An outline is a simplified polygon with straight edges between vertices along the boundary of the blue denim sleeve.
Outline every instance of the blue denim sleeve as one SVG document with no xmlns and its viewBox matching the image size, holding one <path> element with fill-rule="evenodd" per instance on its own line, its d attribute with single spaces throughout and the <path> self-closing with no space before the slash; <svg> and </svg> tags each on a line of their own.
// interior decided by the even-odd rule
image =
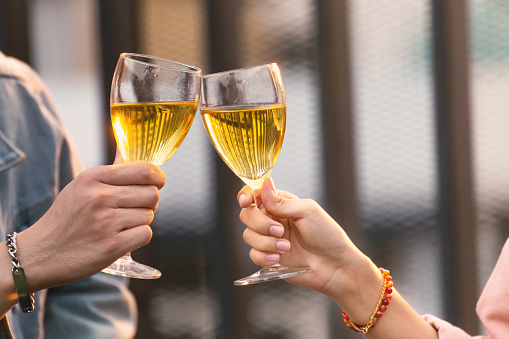
<svg viewBox="0 0 509 339">
<path fill-rule="evenodd" d="M 91 278 L 72 284 L 50 289 L 48 291 L 45 308 L 44 325 L 45 338 L 76 338 L 115 339 L 134 338 L 136 331 L 136 324 L 137 312 L 135 299 L 127 288 L 127 280 L 123 278 L 103 273 L 99 273 Z"/>
<path fill-rule="evenodd" d="M 14 230 L 19 232 L 36 222 L 45 212 L 58 192 L 83 168 L 73 147 L 71 139 L 55 106 L 52 97 L 42 80 L 29 66 L 4 55 L 0 52 L 0 152 L 3 156 L 0 163 L 0 235 L 3 239 L 7 233 Z M 29 314 L 22 314 L 17 306 L 7 313 L 14 338 L 23 339 L 44 338 L 131 338 L 135 336 L 137 311 L 134 297 L 127 287 L 127 281 L 123 278 L 100 273 L 90 278 L 76 283 L 37 292 L 35 311 Z"/>
<path fill-rule="evenodd" d="M 137 311 L 135 299 L 127 286 L 128 279 L 103 273 L 99 273 L 87 279 L 76 283 L 49 289 L 46 296 L 44 316 L 44 338 L 65 338 L 126 339 L 135 337 L 137 321 Z M 70 137 L 63 128 L 63 136 L 59 152 L 57 190 L 63 189 L 81 169 L 81 163 L 77 157 Z"/>
</svg>

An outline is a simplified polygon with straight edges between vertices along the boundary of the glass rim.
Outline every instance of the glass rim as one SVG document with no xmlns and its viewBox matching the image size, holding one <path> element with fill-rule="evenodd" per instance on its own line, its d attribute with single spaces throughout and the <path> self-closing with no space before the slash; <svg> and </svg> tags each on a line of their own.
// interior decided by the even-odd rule
<svg viewBox="0 0 509 339">
<path fill-rule="evenodd" d="M 138 57 L 163 61 L 172 64 L 188 67 L 190 69 L 181 69 L 169 67 L 161 65 L 157 65 L 151 64 L 147 62 L 133 58 L 130 59 L 137 62 L 151 66 L 155 66 L 171 70 L 179 71 L 189 73 L 197 73 L 202 74 L 202 69 L 196 66 L 164 58 L 155 56 L 137 53 L 124 52 L 119 55 L 123 58 L 130 57 Z"/>
<path fill-rule="evenodd" d="M 262 65 L 249 66 L 238 68 L 230 70 L 221 71 L 219 72 L 202 75 L 203 80 L 204 79 L 212 76 L 216 76 L 224 74 L 228 74 L 234 72 L 251 69 L 262 68 L 272 66 L 270 67 L 276 66 L 279 70 L 279 65 L 275 62 L 271 62 L 273 63 L 260 64 Z"/>
</svg>

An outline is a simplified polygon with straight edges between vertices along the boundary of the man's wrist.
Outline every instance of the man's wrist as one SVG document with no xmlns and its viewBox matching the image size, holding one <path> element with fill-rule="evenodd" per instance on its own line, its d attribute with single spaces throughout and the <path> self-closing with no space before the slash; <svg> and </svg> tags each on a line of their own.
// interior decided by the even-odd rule
<svg viewBox="0 0 509 339">
<path fill-rule="evenodd" d="M 17 295 L 12 274 L 12 266 L 10 256 L 7 250 L 6 241 L 3 241 L 0 245 L 1 250 L 0 253 L 0 289 L 1 293 L 0 298 L 0 314 L 3 315 L 4 314 L 15 305 L 18 301 Z"/>
</svg>

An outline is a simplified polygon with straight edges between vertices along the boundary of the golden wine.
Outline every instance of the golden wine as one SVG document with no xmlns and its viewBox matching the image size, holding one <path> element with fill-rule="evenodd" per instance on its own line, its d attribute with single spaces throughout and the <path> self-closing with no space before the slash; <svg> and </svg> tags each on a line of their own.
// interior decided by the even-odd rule
<svg viewBox="0 0 509 339">
<path fill-rule="evenodd" d="M 281 149 L 285 132 L 286 118 L 286 104 L 267 107 L 246 107 L 202 109 L 201 116 L 210 139 L 220 156 L 233 172 L 254 189 L 260 188 L 263 181 L 271 173 Z"/>
<path fill-rule="evenodd" d="M 159 166 L 167 161 L 181 144 L 191 127 L 198 106 L 198 102 L 172 102 L 170 103 L 123 103 L 111 105 L 111 115 L 113 128 L 116 140 L 125 162 L 140 161 L 147 161 Z"/>
</svg>

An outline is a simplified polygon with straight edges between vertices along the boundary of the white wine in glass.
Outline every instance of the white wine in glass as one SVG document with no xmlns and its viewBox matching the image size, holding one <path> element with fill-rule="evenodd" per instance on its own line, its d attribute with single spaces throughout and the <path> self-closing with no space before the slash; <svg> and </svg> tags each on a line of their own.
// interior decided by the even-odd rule
<svg viewBox="0 0 509 339">
<path fill-rule="evenodd" d="M 163 165 L 173 154 L 181 144 L 190 128 L 199 104 L 195 102 L 179 102 L 173 103 L 165 102 L 163 103 L 123 103 L 111 105 L 111 119 L 117 144 L 125 162 L 138 161 L 140 160 L 150 162 L 158 166 Z"/>
<path fill-rule="evenodd" d="M 201 116 L 209 138 L 220 156 L 230 169 L 241 179 L 254 190 L 260 189 L 264 181 L 270 174 L 275 164 L 283 143 L 286 124 L 286 103 L 284 89 L 280 73 L 276 63 L 270 64 L 217 73 L 204 76 L 202 82 Z M 235 285 L 239 286 L 286 278 L 310 272 L 310 268 L 296 268 L 278 265 L 274 265 L 265 268 L 247 277 L 234 281 Z"/>
<path fill-rule="evenodd" d="M 260 189 L 264 179 L 270 175 L 282 147 L 286 122 L 286 105 L 277 105 L 275 106 L 253 108 L 249 106 L 220 109 L 201 109 L 201 115 L 207 131 L 216 149 L 229 168 L 241 179 L 253 189 Z"/>
<path fill-rule="evenodd" d="M 146 161 L 161 166 L 169 159 L 181 144 L 190 129 L 198 107 L 201 81 L 201 70 L 196 67 L 165 59 L 144 55 L 129 53 L 122 53 L 119 58 L 113 78 L 110 101 L 111 105 L 111 119 L 116 141 L 121 154 L 125 162 Z M 149 279 L 159 278 L 162 274 L 157 269 L 135 262 L 129 253 L 102 271 L 111 274 L 134 278 Z"/>
</svg>

